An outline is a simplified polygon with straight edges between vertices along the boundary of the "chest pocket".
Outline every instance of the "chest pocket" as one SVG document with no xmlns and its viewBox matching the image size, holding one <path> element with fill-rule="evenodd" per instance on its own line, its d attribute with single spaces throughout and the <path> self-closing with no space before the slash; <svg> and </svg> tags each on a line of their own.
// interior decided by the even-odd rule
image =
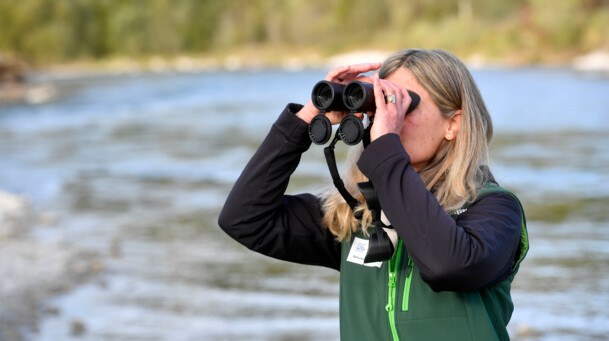
<svg viewBox="0 0 609 341">
<path fill-rule="evenodd" d="M 406 253 L 400 266 L 400 278 L 397 290 L 402 295 L 397 297 L 397 308 L 395 312 L 396 319 L 396 326 L 400 339 L 411 340 L 472 340 L 464 301 L 463 293 L 457 292 L 435 292 L 421 279 L 419 271 L 412 263 Z"/>
</svg>

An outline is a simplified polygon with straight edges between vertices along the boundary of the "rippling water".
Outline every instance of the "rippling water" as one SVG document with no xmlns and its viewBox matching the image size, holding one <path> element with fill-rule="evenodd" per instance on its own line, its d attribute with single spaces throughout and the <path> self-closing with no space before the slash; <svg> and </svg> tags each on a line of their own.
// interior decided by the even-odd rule
<svg viewBox="0 0 609 341">
<path fill-rule="evenodd" d="M 89 76 L 54 79 L 62 97 L 51 103 L 0 108 L 0 188 L 29 195 L 39 211 L 54 214 L 56 223 L 34 229 L 40 239 L 66 241 L 98 251 L 104 259 L 105 270 L 99 278 L 47 303 L 60 313 L 43 317 L 39 330 L 30 334 L 32 340 L 338 340 L 338 274 L 334 271 L 279 262 L 251 253 L 223 234 L 216 226 L 217 216 L 230 187 L 286 103 L 305 101 L 313 84 L 324 76 L 324 71 L 267 71 L 222 73 Z M 609 223 L 609 80 L 559 69 L 502 69 L 473 71 L 494 119 L 496 135 L 492 146 L 493 170 L 502 184 L 518 193 L 524 204 L 529 222 L 531 248 L 512 289 L 516 308 L 509 330 L 515 340 L 603 340 L 609 333 Z M 289 192 L 313 191 L 330 182 L 320 147 L 311 147 L 292 180 Z M 85 335 L 72 335 L 69 328 L 75 320 L 86 326 Z"/>
</svg>

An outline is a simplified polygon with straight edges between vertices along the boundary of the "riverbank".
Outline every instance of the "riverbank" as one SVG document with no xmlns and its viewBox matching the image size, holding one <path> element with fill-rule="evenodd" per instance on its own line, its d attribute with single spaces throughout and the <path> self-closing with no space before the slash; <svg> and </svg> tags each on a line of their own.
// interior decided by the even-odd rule
<svg viewBox="0 0 609 341">
<path fill-rule="evenodd" d="M 58 242 L 45 242 L 31 235 L 32 230 L 43 221 L 34 211 L 30 202 L 27 198 L 0 190 L 0 278 L 0 341 L 16 341 L 25 340 L 25 334 L 36 330 L 38 321 L 43 315 L 59 313 L 54 308 L 45 306 L 45 301 L 53 296 L 70 291 L 80 284 L 88 280 L 101 271 L 102 265 L 94 252 L 70 244 Z"/>
<path fill-rule="evenodd" d="M 207 72 L 279 69 L 289 71 L 299 71 L 309 69 L 323 69 L 343 65 L 366 62 L 382 61 L 396 49 L 359 49 L 336 54 L 324 55 L 315 50 L 305 49 L 287 52 L 283 50 L 272 48 L 250 48 L 252 47 L 225 51 L 221 53 L 202 55 L 183 55 L 170 57 L 152 56 L 145 58 L 138 58 L 120 57 L 97 60 L 87 60 L 43 66 L 39 71 L 65 74 L 98 73 L 109 73 L 120 74 L 142 72 Z M 475 53 L 457 56 L 472 68 L 481 68 L 498 66 L 507 67 L 548 66 L 570 68 L 576 70 L 609 73 L 609 48 L 601 48 L 588 53 L 571 56 L 556 57 L 545 60 L 535 60 L 523 58 L 518 58 L 508 55 L 500 58 L 487 56 L 481 53 Z"/>
<path fill-rule="evenodd" d="M 334 55 L 324 56 L 313 50 L 292 51 L 288 56 L 282 51 L 271 48 L 247 48 L 211 55 L 162 57 L 136 58 L 121 57 L 98 60 L 86 60 L 35 67 L 28 67 L 23 63 L 13 61 L 4 68 L 0 66 L 0 85 L 0 107 L 4 105 L 24 103 L 29 104 L 39 104 L 55 100 L 61 97 L 53 81 L 86 77 L 93 77 L 103 75 L 134 75 L 144 73 L 201 73 L 233 71 L 260 71 L 274 69 L 289 71 L 300 71 L 308 69 L 321 69 L 326 70 L 336 66 L 375 61 L 381 61 L 394 51 L 387 50 L 357 50 Z M 556 67 L 605 76 L 609 74 L 609 49 L 600 49 L 595 51 L 569 59 L 555 60 L 542 65 Z M 502 59 L 490 58 L 480 54 L 472 54 L 467 56 L 458 56 L 472 69 L 539 66 L 530 61 L 508 57 Z"/>
</svg>

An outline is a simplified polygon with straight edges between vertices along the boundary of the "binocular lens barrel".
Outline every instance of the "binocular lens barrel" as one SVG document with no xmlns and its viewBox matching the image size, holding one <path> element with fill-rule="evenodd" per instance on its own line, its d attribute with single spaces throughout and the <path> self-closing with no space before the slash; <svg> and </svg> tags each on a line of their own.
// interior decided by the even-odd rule
<svg viewBox="0 0 609 341">
<path fill-rule="evenodd" d="M 345 106 L 351 111 L 360 112 L 374 111 L 376 109 L 374 97 L 374 89 L 372 84 L 364 82 L 358 81 L 350 81 L 345 88 L 343 97 Z"/>
<path fill-rule="evenodd" d="M 316 95 L 317 102 L 318 102 L 320 106 L 324 107 L 328 107 L 332 104 L 333 94 L 330 87 L 321 87 L 320 91 Z"/>
<path fill-rule="evenodd" d="M 376 105 L 374 95 L 374 88 L 372 84 L 355 80 L 348 83 L 345 88 L 343 97 L 345 106 L 352 112 L 374 112 L 376 109 Z M 411 98 L 411 102 L 405 114 L 407 114 L 413 111 L 418 105 L 420 101 L 420 96 L 412 91 L 408 91 L 409 95 Z"/>
<path fill-rule="evenodd" d="M 361 102 L 361 100 L 365 95 L 365 93 L 363 92 L 361 87 L 352 87 L 347 89 L 344 96 L 344 100 L 347 107 L 358 107 L 359 102 Z"/>
<path fill-rule="evenodd" d="M 325 80 L 317 83 L 312 90 L 312 94 L 311 98 L 314 105 L 317 109 L 324 111 L 329 111 L 333 110 L 344 111 L 343 96 L 343 91 L 345 87 L 343 84 L 326 81 Z"/>
</svg>

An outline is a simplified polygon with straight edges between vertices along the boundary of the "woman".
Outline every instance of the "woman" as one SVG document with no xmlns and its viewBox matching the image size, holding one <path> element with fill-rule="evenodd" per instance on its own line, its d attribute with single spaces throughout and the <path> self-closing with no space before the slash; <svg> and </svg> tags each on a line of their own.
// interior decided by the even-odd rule
<svg viewBox="0 0 609 341">
<path fill-rule="evenodd" d="M 407 49 L 396 53 L 383 62 L 339 67 L 329 72 L 325 80 L 346 84 L 354 78 L 373 83 L 377 110 L 370 133 L 370 142 L 366 148 L 352 148 L 346 185 L 351 194 L 359 200 L 363 218 L 355 219 L 354 213 L 336 190 L 332 189 L 321 195 L 304 194 L 293 196 L 284 194 L 290 176 L 311 143 L 307 132 L 308 124 L 318 112 L 310 101 L 304 107 L 293 104 L 287 106 L 237 181 L 220 215 L 219 224 L 224 231 L 248 248 L 275 258 L 298 263 L 326 266 L 340 271 L 340 320 L 341 340 L 509 340 L 506 326 L 513 310 L 510 294 L 511 282 L 528 248 L 524 214 L 517 198 L 496 184 L 487 166 L 488 144 L 492 135 L 492 124 L 483 100 L 467 68 L 453 54 L 440 50 Z M 400 237 L 391 260 L 373 264 L 364 263 L 354 255 L 367 247 L 371 215 L 356 184 L 368 180 L 373 184 L 384 214 Z M 412 113 L 404 115 L 411 101 L 407 89 L 420 95 L 420 103 Z M 333 112 L 326 114 L 334 125 L 348 113 Z M 379 73 L 367 78 L 358 75 L 380 68 Z"/>
</svg>

